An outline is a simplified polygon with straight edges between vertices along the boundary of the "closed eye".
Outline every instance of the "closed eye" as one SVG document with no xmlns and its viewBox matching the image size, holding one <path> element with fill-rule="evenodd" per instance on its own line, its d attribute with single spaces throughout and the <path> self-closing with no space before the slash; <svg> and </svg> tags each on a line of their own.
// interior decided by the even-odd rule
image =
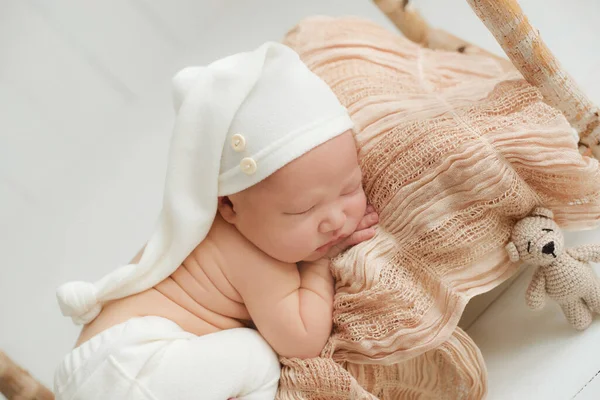
<svg viewBox="0 0 600 400">
<path fill-rule="evenodd" d="M 548 228 L 544 228 L 546 229 L 542 229 L 542 231 L 551 232 L 553 232 L 553 230 Z"/>
<path fill-rule="evenodd" d="M 359 182 L 358 186 L 357 186 L 351 190 L 344 193 L 341 195 L 345 196 L 353 194 L 359 191 L 362 187 L 362 182 Z"/>
<path fill-rule="evenodd" d="M 528 242 L 528 247 L 527 250 L 529 254 L 530 252 L 530 250 L 531 242 Z"/>
<path fill-rule="evenodd" d="M 309 212 L 315 208 L 315 206 L 313 206 L 308 209 L 304 211 L 291 213 L 286 212 L 283 214 L 290 215 L 301 215 L 309 213 Z"/>
</svg>

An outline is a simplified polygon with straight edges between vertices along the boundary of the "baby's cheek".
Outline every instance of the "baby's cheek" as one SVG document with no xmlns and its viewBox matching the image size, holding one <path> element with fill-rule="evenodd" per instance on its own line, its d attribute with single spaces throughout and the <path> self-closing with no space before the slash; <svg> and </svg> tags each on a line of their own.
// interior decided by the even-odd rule
<svg viewBox="0 0 600 400">
<path fill-rule="evenodd" d="M 358 195 L 357 195 L 355 199 L 353 199 L 352 210 L 352 214 L 353 218 L 357 219 L 360 221 L 366 212 L 367 202 L 366 196 L 364 192 L 362 192 Z"/>
<path fill-rule="evenodd" d="M 295 251 L 301 252 L 306 251 L 306 246 L 311 246 L 314 242 L 312 236 L 314 236 L 314 228 L 311 228 L 312 224 L 308 223 L 310 221 L 303 221 L 297 223 L 292 228 L 281 233 L 279 237 L 281 242 L 287 247 Z"/>
</svg>

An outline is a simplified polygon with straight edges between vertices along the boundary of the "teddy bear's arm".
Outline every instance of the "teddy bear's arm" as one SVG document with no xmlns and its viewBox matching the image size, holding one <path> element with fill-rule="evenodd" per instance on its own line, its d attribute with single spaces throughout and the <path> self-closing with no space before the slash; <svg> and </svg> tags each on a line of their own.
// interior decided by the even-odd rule
<svg viewBox="0 0 600 400">
<path fill-rule="evenodd" d="M 546 288 L 545 281 L 545 277 L 541 268 L 538 268 L 535 272 L 530 283 L 526 293 L 526 302 L 529 308 L 535 310 L 543 308 L 545 302 Z"/>
<path fill-rule="evenodd" d="M 567 253 L 576 259 L 580 261 L 585 262 L 591 261 L 592 262 L 600 262 L 600 245 L 584 245 L 573 248 L 567 249 Z"/>
</svg>

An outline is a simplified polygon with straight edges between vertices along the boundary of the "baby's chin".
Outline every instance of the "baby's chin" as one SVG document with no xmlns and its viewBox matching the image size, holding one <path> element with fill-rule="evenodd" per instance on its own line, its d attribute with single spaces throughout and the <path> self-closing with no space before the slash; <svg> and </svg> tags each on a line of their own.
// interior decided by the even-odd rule
<svg viewBox="0 0 600 400">
<path fill-rule="evenodd" d="M 301 260 L 303 262 L 313 262 L 318 260 L 324 257 L 325 254 L 323 253 L 317 252 L 313 252 L 313 253 L 306 257 Z"/>
<path fill-rule="evenodd" d="M 306 256 L 300 258 L 299 256 L 293 257 L 287 257 L 280 255 L 268 254 L 279 261 L 289 263 L 312 262 L 316 261 L 324 257 L 326 253 L 324 252 L 318 252 L 316 251 Z"/>
<path fill-rule="evenodd" d="M 314 252 L 300 259 L 296 258 L 286 257 L 272 257 L 280 261 L 287 263 L 297 263 L 295 264 L 302 262 L 313 262 L 318 260 L 324 257 L 324 252 L 323 254 L 318 252 Z"/>
<path fill-rule="evenodd" d="M 319 252 L 315 250 L 308 254 L 301 250 L 296 248 L 285 248 L 285 246 L 264 245 L 264 243 L 257 242 L 247 239 L 252 243 L 261 251 L 268 256 L 277 261 L 290 264 L 296 264 L 300 262 L 304 262 L 315 261 L 321 258 L 325 255 L 325 252 Z"/>
</svg>

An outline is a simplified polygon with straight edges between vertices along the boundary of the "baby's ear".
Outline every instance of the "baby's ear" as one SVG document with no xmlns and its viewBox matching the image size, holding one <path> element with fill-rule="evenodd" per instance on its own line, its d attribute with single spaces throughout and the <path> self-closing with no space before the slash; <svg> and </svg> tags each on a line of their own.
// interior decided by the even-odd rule
<svg viewBox="0 0 600 400">
<path fill-rule="evenodd" d="M 231 201 L 227 196 L 223 196 L 218 198 L 218 212 L 225 221 L 231 224 L 234 224 L 236 215 L 233 205 Z"/>
<path fill-rule="evenodd" d="M 554 217 L 554 215 L 552 211 L 548 209 L 541 207 L 537 207 L 532 211 L 531 216 L 539 216 L 551 219 L 555 218 Z"/>
<path fill-rule="evenodd" d="M 519 261 L 520 257 L 518 250 L 516 246 L 513 242 L 511 242 L 507 244 L 505 248 L 509 256 L 511 262 L 515 262 Z"/>
</svg>

